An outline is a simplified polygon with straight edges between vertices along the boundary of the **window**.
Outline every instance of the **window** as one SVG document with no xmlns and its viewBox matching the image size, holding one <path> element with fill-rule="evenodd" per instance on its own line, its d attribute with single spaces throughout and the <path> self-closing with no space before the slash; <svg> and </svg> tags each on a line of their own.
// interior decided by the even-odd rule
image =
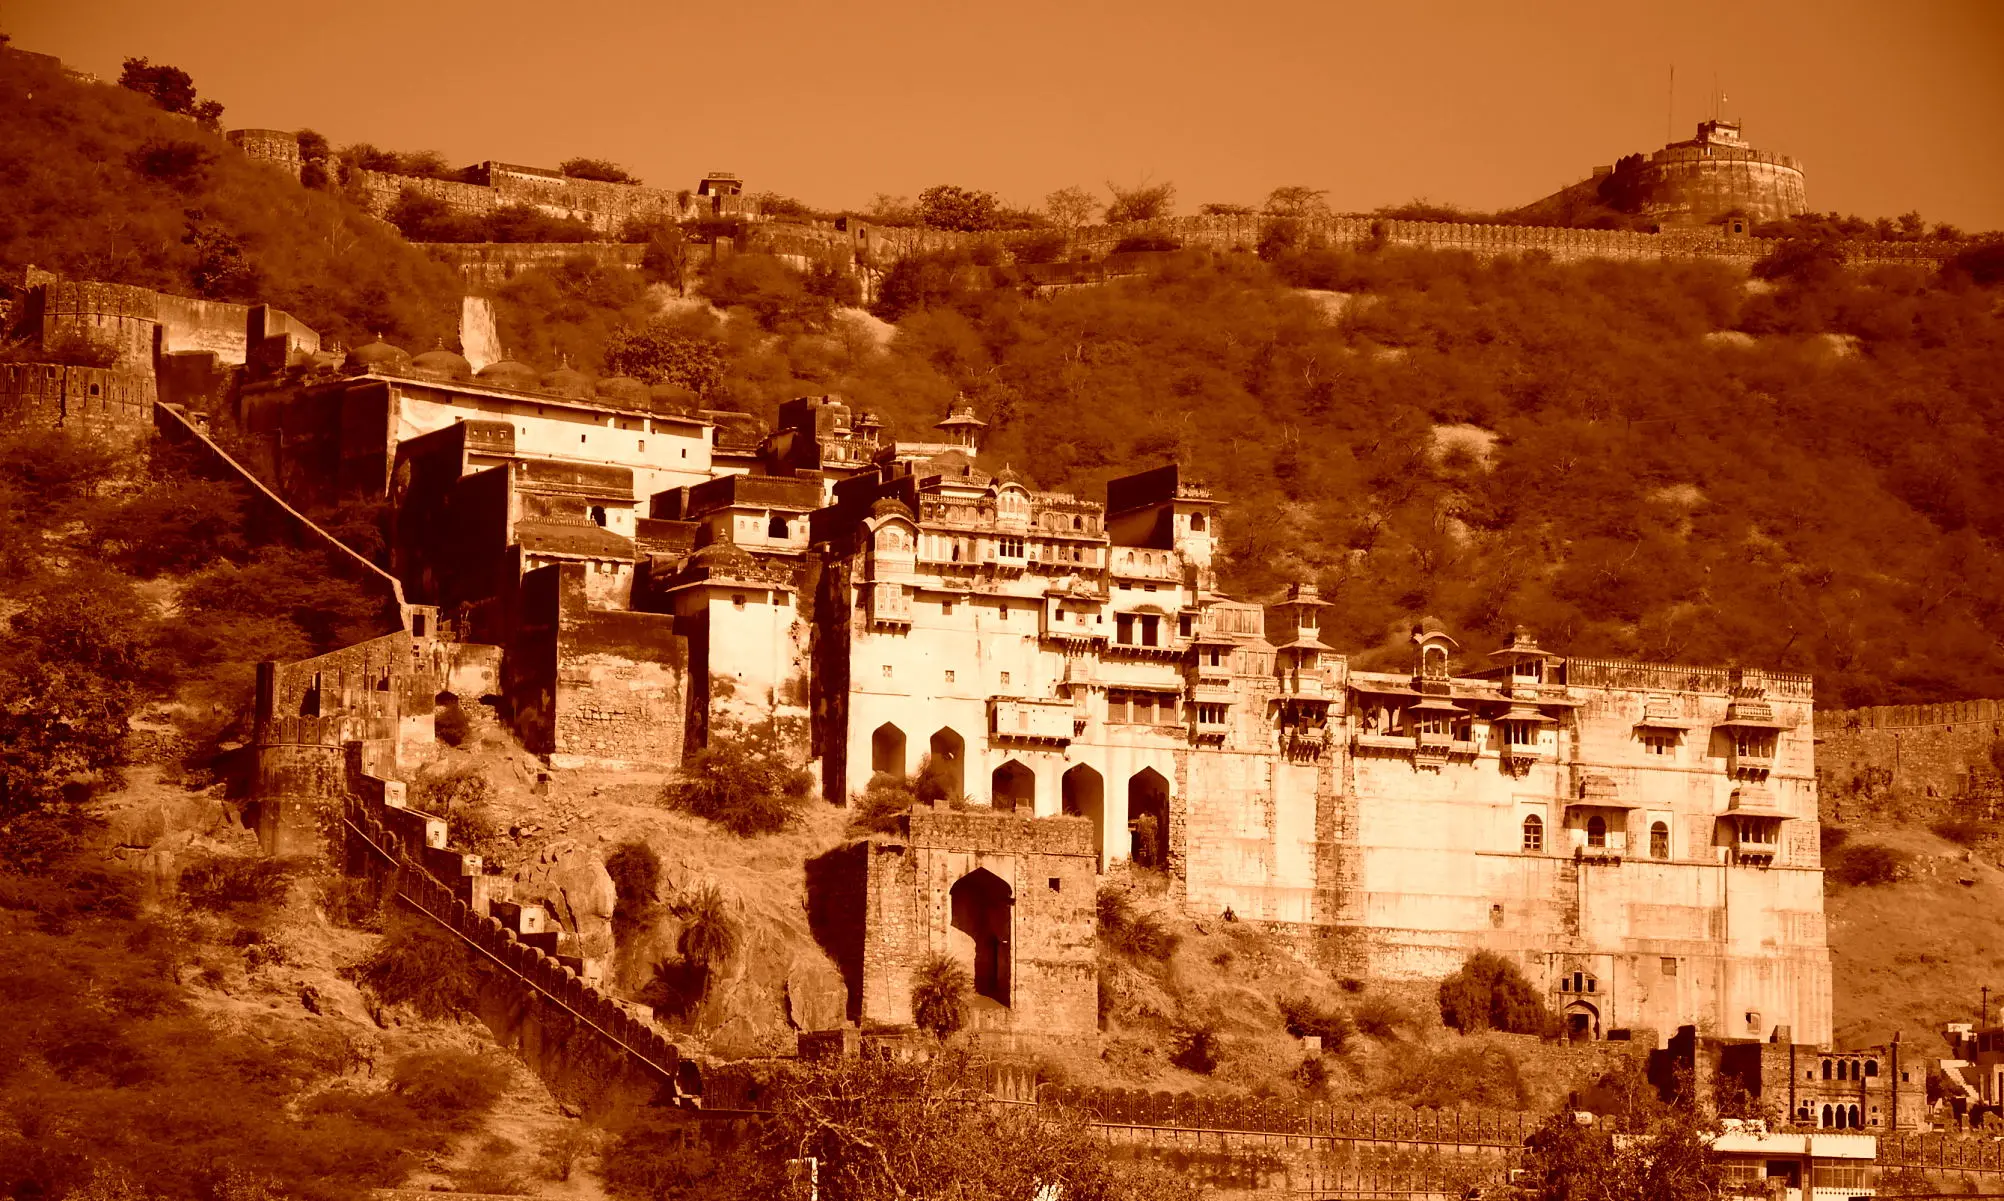
<svg viewBox="0 0 2004 1201">
<path fill-rule="evenodd" d="M 1019 537 L 1000 537 L 997 546 L 999 556 L 1006 558 L 1024 558 L 1024 540 Z"/>
<path fill-rule="evenodd" d="M 1661 976 L 1668 978 L 1675 978 L 1678 973 L 1678 960 L 1673 957 L 1663 957 L 1660 961 Z"/>
<path fill-rule="evenodd" d="M 1587 826 L 1587 842 L 1590 847 L 1605 847 L 1607 843 L 1607 822 L 1602 816 L 1596 814 L 1590 817 Z"/>
<path fill-rule="evenodd" d="M 1008 620 L 1010 611 L 1007 605 L 1003 604 L 998 606 L 998 611 L 999 619 L 1006 622 Z"/>
<path fill-rule="evenodd" d="M 956 677 L 954 669 L 946 669 L 944 672 L 944 681 L 949 684 L 954 683 Z"/>
<path fill-rule="evenodd" d="M 1108 721 L 1114 723 L 1127 723 L 1130 719 L 1130 698 L 1128 693 L 1111 689 L 1108 694 Z"/>
<path fill-rule="evenodd" d="M 886 664 L 882 666 L 882 676 L 887 679 L 893 677 L 893 669 L 892 665 Z"/>
<path fill-rule="evenodd" d="M 1650 831 L 1650 857 L 1656 859 L 1666 860 L 1671 857 L 1669 828 L 1666 823 L 1659 821 L 1652 824 Z"/>
<path fill-rule="evenodd" d="M 1207 651 L 1207 665 L 1213 667 L 1217 667 L 1221 666 L 1222 656 L 1222 651 L 1216 648 L 1212 648 Z"/>
<path fill-rule="evenodd" d="M 590 509 L 590 518 L 594 524 L 604 528 L 607 524 L 607 517 L 605 507 L 593 505 Z"/>
<path fill-rule="evenodd" d="M 1522 826 L 1522 847 L 1525 852 L 1541 852 L 1543 848 L 1543 823 L 1537 815 L 1529 815 L 1524 820 Z"/>
<path fill-rule="evenodd" d="M 1116 615 L 1116 641 L 1123 645 L 1134 645 L 1135 620 L 1134 616 L 1130 614 Z"/>
<path fill-rule="evenodd" d="M 1061 891 L 1061 878 L 1057 877 L 1050 877 L 1047 880 L 1049 890 L 1055 892 Z"/>
<path fill-rule="evenodd" d="M 1179 615 L 1178 624 L 1178 632 L 1181 637 L 1187 638 L 1192 635 L 1193 623 L 1192 615 L 1185 613 Z"/>
<path fill-rule="evenodd" d="M 1002 671 L 999 676 L 1000 684 L 1005 686 L 1011 684 L 1011 673 L 1007 671 Z"/>
<path fill-rule="evenodd" d="M 739 610 L 743 610 L 746 606 L 746 594 L 738 593 L 732 595 L 731 601 L 734 609 Z"/>
<path fill-rule="evenodd" d="M 1227 705 L 1220 703 L 1199 703 L 1196 707 L 1199 724 L 1211 724 L 1215 725 L 1224 724 L 1226 720 Z"/>
<path fill-rule="evenodd" d="M 1535 746 L 1537 739 L 1537 727 L 1531 722 L 1507 721 L 1500 724 L 1503 745 L 1510 747 L 1526 747 Z"/>
<path fill-rule="evenodd" d="M 786 517 L 782 514 L 772 514 L 768 519 L 767 536 L 774 538 L 784 538 L 788 536 L 788 523 Z"/>
<path fill-rule="evenodd" d="M 954 613 L 955 602 L 950 599 L 941 602 L 941 610 L 942 616 L 950 616 Z"/>
<path fill-rule="evenodd" d="M 1642 740 L 1646 753 L 1657 756 L 1674 756 L 1677 743 L 1676 733 L 1651 731 L 1644 734 Z"/>
<path fill-rule="evenodd" d="M 1200 513 L 1191 515 L 1190 524 L 1190 529 L 1194 532 L 1203 532 L 1206 528 L 1206 520 L 1203 514 Z"/>
<path fill-rule="evenodd" d="M 1141 618 L 1141 645 L 1151 647 L 1159 645 L 1159 618 L 1154 615 L 1143 614 Z"/>
<path fill-rule="evenodd" d="M 637 440 L 637 450 L 640 452 L 644 452 L 646 443 L 644 438 Z"/>
</svg>

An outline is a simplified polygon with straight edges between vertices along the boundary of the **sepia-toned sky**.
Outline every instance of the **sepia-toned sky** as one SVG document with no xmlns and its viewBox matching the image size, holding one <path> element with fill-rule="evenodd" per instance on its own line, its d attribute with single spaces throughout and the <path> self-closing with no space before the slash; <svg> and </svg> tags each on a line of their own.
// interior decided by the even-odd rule
<svg viewBox="0 0 2004 1201">
<path fill-rule="evenodd" d="M 573 154 L 612 158 L 658 186 L 683 187 L 715 168 L 821 207 L 865 206 L 876 192 L 910 195 L 936 182 L 983 188 L 1029 206 L 1060 185 L 1174 181 L 1182 212 L 1209 201 L 1255 203 L 1277 184 L 1309 184 L 1352 212 L 1420 197 L 1476 208 L 1514 207 L 1633 151 L 1690 136 L 1720 90 L 1752 143 L 1802 161 L 1812 208 L 1879 216 L 1912 210 L 1971 229 L 2004 229 L 2004 0 L 1579 2 L 1572 0 L 1412 0 L 1355 4 L 1334 0 L 1017 0 L 1013 3 L 609 0 L 346 0 L 334 5 L 217 0 L 0 0 L 0 25 L 20 45 L 110 78 L 128 54 L 180 66 L 227 109 L 225 125 L 318 129 L 333 140 L 549 166 Z"/>
</svg>

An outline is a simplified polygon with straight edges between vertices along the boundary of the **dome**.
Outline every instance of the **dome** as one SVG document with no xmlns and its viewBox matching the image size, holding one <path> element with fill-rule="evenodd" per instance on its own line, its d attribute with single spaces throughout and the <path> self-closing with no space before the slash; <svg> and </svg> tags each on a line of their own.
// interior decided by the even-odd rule
<svg viewBox="0 0 2004 1201">
<path fill-rule="evenodd" d="M 699 403 L 699 398 L 695 392 L 683 386 L 665 383 L 648 386 L 647 391 L 651 412 L 664 415 L 686 415 L 695 412 Z"/>
<path fill-rule="evenodd" d="M 350 351 L 346 361 L 351 370 L 366 370 L 382 367 L 399 367 L 411 363 L 411 356 L 402 349 L 379 339 Z"/>
<path fill-rule="evenodd" d="M 639 380 L 624 376 L 605 377 L 598 382 L 595 389 L 598 396 L 625 407 L 645 408 L 649 399 L 649 388 Z"/>
<path fill-rule="evenodd" d="M 588 398 L 592 396 L 591 381 L 587 376 L 566 365 L 542 376 L 540 385 L 543 390 L 567 397 Z"/>
<path fill-rule="evenodd" d="M 902 501 L 894 497 L 881 497 L 872 503 L 870 512 L 872 517 L 885 517 L 894 516 L 903 518 L 909 521 L 915 521 L 911 509 Z"/>
<path fill-rule="evenodd" d="M 422 353 L 410 361 L 411 369 L 449 378 L 462 378 L 472 375 L 470 361 L 459 355 L 441 347 Z"/>
<path fill-rule="evenodd" d="M 686 561 L 685 568 L 706 568 L 712 576 L 749 573 L 756 570 L 757 562 L 749 553 L 732 543 L 713 543 L 694 552 Z"/>
<path fill-rule="evenodd" d="M 540 377 L 533 367 L 515 360 L 503 359 L 489 364 L 475 373 L 476 379 L 500 387 L 526 390 L 536 388 Z"/>
</svg>

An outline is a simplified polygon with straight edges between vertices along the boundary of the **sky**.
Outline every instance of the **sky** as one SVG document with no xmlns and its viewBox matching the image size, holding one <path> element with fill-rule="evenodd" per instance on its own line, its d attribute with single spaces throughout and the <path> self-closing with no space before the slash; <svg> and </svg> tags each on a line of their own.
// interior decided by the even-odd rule
<svg viewBox="0 0 2004 1201">
<path fill-rule="evenodd" d="M 2004 229 L 2004 0 L 1623 3 L 1519 0 L 1189 2 L 1185 0 L 1032 0 L 976 5 L 947 0 L 707 1 L 348 0 L 328 7 L 231 0 L 0 0 L 0 26 L 16 44 L 110 79 L 135 54 L 189 70 L 204 96 L 224 102 L 226 127 L 315 128 L 333 140 L 545 166 L 578 155 L 612 159 L 657 186 L 684 188 L 716 169 L 822 208 L 865 207 L 877 193 L 909 196 L 940 182 L 993 191 L 1010 203 L 1034 208 L 1056 187 L 1174 182 L 1181 212 L 1207 202 L 1256 203 L 1280 184 L 1321 188 L 1340 212 L 1424 199 L 1476 209 L 1515 207 L 1553 191 L 1628 153 L 1689 137 L 1718 102 L 1756 147 L 1793 156 L 1805 167 L 1810 207 L 1874 217 L 1910 211 L 1971 230 Z"/>
</svg>

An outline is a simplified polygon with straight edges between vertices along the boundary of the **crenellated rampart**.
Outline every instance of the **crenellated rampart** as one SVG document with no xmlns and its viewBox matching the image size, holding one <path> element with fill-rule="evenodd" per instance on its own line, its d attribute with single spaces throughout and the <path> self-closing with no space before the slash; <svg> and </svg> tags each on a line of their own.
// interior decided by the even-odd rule
<svg viewBox="0 0 2004 1201">
<path fill-rule="evenodd" d="M 2004 744 L 2004 701 L 1984 699 L 1933 704 L 1818 711 L 1816 718 L 1818 787 L 1833 820 L 1859 820 L 1885 803 L 1897 801 L 1908 817 L 1964 810 L 1973 801 L 1985 812 L 1997 800 L 1999 765 L 1993 749 Z M 1863 809 L 1844 806 L 1863 802 Z"/>
<path fill-rule="evenodd" d="M 0 426 L 34 426 L 86 431 L 124 442 L 136 440 L 150 428 L 158 388 L 152 371 L 120 367 L 98 368 L 46 363 L 0 363 Z"/>
<path fill-rule="evenodd" d="M 500 1041 L 537 1072 L 558 1098 L 596 1116 L 639 1105 L 695 1102 L 701 1091 L 701 1069 L 658 1029 L 582 977 L 575 966 L 521 939 L 523 932 L 490 915 L 480 857 L 450 852 L 445 820 L 404 806 L 402 784 L 360 770 L 360 756 L 351 756 L 351 794 L 341 810 L 349 873 L 375 878 L 396 901 L 458 938 L 482 970 L 477 1004 L 480 1017 Z"/>
</svg>

